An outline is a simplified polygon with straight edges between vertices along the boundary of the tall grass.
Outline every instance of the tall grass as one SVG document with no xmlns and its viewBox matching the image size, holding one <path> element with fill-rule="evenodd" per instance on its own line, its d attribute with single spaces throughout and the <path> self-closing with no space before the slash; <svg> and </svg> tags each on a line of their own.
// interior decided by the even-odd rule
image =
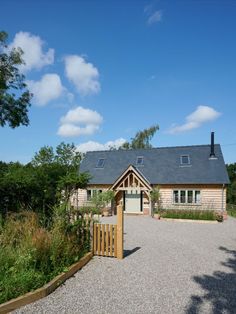
<svg viewBox="0 0 236 314">
<path fill-rule="evenodd" d="M 72 221 L 64 211 L 55 210 L 55 214 L 51 228 L 47 229 L 40 226 L 38 216 L 32 212 L 24 212 L 9 215 L 0 230 L 0 303 L 16 297 L 41 286 L 52 279 L 56 275 L 65 270 L 69 266 L 80 259 L 89 250 L 90 238 L 89 230 L 85 221 L 80 215 L 78 219 Z"/>
</svg>

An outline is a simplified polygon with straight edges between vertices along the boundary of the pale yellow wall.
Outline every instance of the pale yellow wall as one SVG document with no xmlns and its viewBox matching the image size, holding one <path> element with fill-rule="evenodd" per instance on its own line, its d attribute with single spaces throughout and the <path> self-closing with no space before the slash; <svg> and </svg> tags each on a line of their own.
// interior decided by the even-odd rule
<svg viewBox="0 0 236 314">
<path fill-rule="evenodd" d="M 75 207 L 79 206 L 83 206 L 84 204 L 87 200 L 87 191 L 84 189 L 77 189 L 79 190 L 76 193 L 75 192 L 71 198 L 71 205 L 73 205 Z M 78 202 L 77 200 L 78 198 Z"/>
<path fill-rule="evenodd" d="M 189 208 L 205 210 L 222 210 L 222 185 L 178 185 L 174 186 L 168 185 L 170 186 L 159 186 L 161 197 L 161 205 L 163 209 L 173 209 L 182 208 L 180 209 Z M 200 190 L 201 192 L 201 205 L 195 204 L 192 205 L 188 204 L 173 204 L 173 190 L 182 190 L 180 189 L 187 190 L 185 189 Z M 224 189 L 223 204 L 223 209 L 226 210 L 226 188 Z"/>
</svg>

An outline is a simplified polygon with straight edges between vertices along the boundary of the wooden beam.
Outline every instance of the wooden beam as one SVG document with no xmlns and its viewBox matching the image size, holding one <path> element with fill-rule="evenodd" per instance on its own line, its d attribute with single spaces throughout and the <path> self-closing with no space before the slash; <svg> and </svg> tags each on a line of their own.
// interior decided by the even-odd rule
<svg viewBox="0 0 236 314">
<path fill-rule="evenodd" d="M 110 231 L 109 232 L 109 243 L 110 241 L 109 245 L 110 243 L 109 250 L 109 256 L 113 256 L 113 226 L 111 223 L 109 226 Z"/>
<path fill-rule="evenodd" d="M 117 225 L 114 225 L 114 257 L 117 257 Z"/>
<path fill-rule="evenodd" d="M 94 232 L 93 237 L 93 253 L 96 254 L 97 254 L 97 224 L 95 223 L 93 227 Z"/>
<path fill-rule="evenodd" d="M 98 246 L 97 244 L 98 255 L 101 255 L 101 227 L 100 229 L 101 225 L 102 224 L 97 224 L 98 230 L 98 237 L 97 235 Z"/>
<path fill-rule="evenodd" d="M 105 247 L 106 251 L 106 256 L 109 256 L 109 226 L 110 225 L 106 224 L 106 249 Z"/>
<path fill-rule="evenodd" d="M 104 246 L 105 242 L 105 226 L 106 225 L 102 224 L 102 238 L 101 249 L 102 253 L 101 251 L 102 256 L 104 256 L 104 252 L 105 244 Z"/>
<path fill-rule="evenodd" d="M 117 207 L 117 258 L 119 259 L 123 259 L 123 234 L 124 220 L 124 216 L 123 212 L 122 207 L 123 206 L 119 205 Z"/>
</svg>

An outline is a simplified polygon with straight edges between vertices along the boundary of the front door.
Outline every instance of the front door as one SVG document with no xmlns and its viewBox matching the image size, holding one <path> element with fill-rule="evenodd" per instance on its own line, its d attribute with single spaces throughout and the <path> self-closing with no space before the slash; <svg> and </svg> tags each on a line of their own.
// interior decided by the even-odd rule
<svg viewBox="0 0 236 314">
<path fill-rule="evenodd" d="M 125 195 L 125 210 L 127 213 L 131 213 L 140 212 L 141 210 L 141 204 L 140 193 L 136 193 L 137 192 L 135 191 L 130 191 L 132 192 L 127 192 Z M 135 193 L 131 193 L 134 192 L 136 192 Z"/>
</svg>

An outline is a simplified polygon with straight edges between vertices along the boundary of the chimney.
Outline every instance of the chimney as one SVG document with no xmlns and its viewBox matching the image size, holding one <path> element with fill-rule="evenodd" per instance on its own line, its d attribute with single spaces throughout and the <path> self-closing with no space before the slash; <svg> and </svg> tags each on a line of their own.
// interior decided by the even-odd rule
<svg viewBox="0 0 236 314">
<path fill-rule="evenodd" d="M 215 154 L 214 145 L 214 132 L 211 132 L 211 147 L 210 158 L 214 158 L 212 159 L 216 158 Z"/>
</svg>

